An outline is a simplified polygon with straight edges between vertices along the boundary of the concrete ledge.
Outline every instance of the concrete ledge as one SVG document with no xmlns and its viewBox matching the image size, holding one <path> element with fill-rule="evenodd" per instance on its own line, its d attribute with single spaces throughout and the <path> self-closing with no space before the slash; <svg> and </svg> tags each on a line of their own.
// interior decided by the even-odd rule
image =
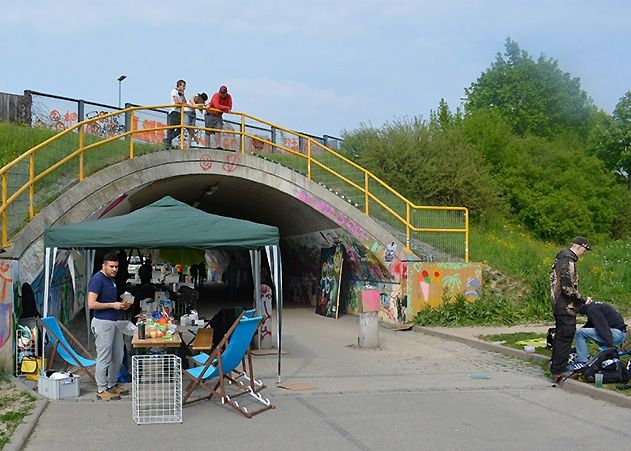
<svg viewBox="0 0 631 451">
<path fill-rule="evenodd" d="M 36 397 L 36 404 L 32 411 L 24 419 L 23 423 L 20 424 L 13 433 L 9 442 L 3 449 L 5 451 L 18 451 L 22 449 L 33 431 L 38 420 L 48 405 L 48 400 L 37 393 L 18 379 L 10 375 L 10 379 L 14 385 L 23 390 L 32 394 Z"/>
<path fill-rule="evenodd" d="M 536 354 L 527 353 L 523 351 L 473 338 L 460 336 L 455 334 L 450 334 L 445 332 L 422 326 L 413 326 L 414 331 L 462 343 L 483 350 L 500 353 L 506 355 L 528 361 L 535 361 L 540 362 L 549 360 L 548 357 Z M 558 386 L 558 387 L 571 393 L 575 393 L 588 396 L 594 399 L 605 401 L 621 407 L 631 408 L 631 397 L 603 388 L 598 388 L 590 384 L 571 379 L 568 379 Z"/>
</svg>

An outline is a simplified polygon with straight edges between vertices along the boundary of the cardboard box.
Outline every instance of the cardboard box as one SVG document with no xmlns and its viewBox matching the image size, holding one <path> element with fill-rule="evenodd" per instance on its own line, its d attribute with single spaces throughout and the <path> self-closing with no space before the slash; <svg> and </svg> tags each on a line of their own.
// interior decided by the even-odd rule
<svg viewBox="0 0 631 451">
<path fill-rule="evenodd" d="M 377 288 L 371 289 L 361 289 L 362 312 L 378 312 L 380 309 L 380 292 Z"/>
<path fill-rule="evenodd" d="M 80 392 L 80 376 L 75 376 L 67 378 L 55 380 L 44 376 L 39 376 L 38 381 L 38 393 L 48 398 L 56 400 L 72 397 L 78 397 Z"/>
</svg>

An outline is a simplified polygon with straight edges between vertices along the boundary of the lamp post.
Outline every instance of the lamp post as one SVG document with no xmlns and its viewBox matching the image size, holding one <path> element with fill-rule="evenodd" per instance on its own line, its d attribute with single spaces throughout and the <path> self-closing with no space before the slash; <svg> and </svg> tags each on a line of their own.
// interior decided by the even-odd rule
<svg viewBox="0 0 631 451">
<path fill-rule="evenodd" d="M 127 77 L 126 75 L 122 75 L 118 77 L 119 87 L 118 106 L 120 109 L 121 105 L 121 97 L 122 81 L 126 79 Z"/>
</svg>

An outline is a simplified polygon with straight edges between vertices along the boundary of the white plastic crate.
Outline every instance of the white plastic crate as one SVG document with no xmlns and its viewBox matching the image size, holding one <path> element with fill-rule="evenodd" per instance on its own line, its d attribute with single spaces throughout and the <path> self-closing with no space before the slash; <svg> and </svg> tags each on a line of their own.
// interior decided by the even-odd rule
<svg viewBox="0 0 631 451">
<path fill-rule="evenodd" d="M 132 417 L 137 424 L 182 423 L 182 373 L 181 360 L 178 356 L 169 354 L 161 355 L 136 355 L 132 357 Z"/>
<path fill-rule="evenodd" d="M 45 376 L 39 376 L 38 381 L 38 393 L 50 399 L 57 400 L 72 397 L 78 397 L 80 392 L 80 375 L 62 379 L 50 379 Z"/>
</svg>

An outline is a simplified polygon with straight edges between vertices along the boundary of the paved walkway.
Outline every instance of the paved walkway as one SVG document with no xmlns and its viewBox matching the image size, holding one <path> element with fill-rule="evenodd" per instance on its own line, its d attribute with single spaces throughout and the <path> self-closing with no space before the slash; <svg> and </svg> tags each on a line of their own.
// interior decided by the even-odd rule
<svg viewBox="0 0 631 451">
<path fill-rule="evenodd" d="M 358 317 L 349 315 L 336 320 L 316 316 L 311 309 L 289 308 L 285 310 L 284 331 L 283 382 L 287 384 L 313 384 L 315 389 L 303 391 L 289 391 L 276 386 L 276 356 L 255 356 L 254 365 L 257 375 L 270 387 L 263 392 L 277 408 L 248 420 L 214 400 L 202 402 L 184 408 L 183 424 L 137 426 L 132 419 L 130 398 L 109 402 L 95 402 L 93 396 L 83 396 L 78 399 L 49 402 L 26 446 L 26 450 L 109 449 L 153 450 L 174 447 L 193 450 L 219 447 L 244 450 L 281 449 L 381 450 L 385 449 L 498 450 L 601 449 L 603 442 L 613 449 L 626 449 L 631 441 L 631 410 L 553 387 L 544 376 L 540 365 L 417 331 L 401 332 L 380 328 L 381 349 L 357 349 Z"/>
</svg>

